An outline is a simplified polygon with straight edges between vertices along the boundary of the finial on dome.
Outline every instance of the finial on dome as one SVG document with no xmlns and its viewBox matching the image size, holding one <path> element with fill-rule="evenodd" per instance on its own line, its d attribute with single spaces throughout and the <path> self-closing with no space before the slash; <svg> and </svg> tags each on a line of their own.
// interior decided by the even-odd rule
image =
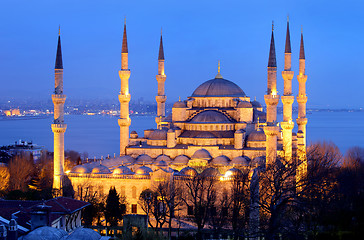
<svg viewBox="0 0 364 240">
<path fill-rule="evenodd" d="M 256 95 L 254 98 L 254 101 L 256 101 Z"/>
<path fill-rule="evenodd" d="M 179 95 L 179 102 L 181 102 L 181 97 Z"/>
<path fill-rule="evenodd" d="M 274 21 L 272 21 L 272 33 L 274 30 Z"/>
<path fill-rule="evenodd" d="M 60 30 L 61 32 L 60 26 L 59 24 L 59 37 L 60 35 Z"/>
<path fill-rule="evenodd" d="M 218 72 L 216 76 L 214 77 L 217 78 L 221 78 L 222 79 L 223 78 L 220 73 L 220 59 L 218 62 Z"/>
</svg>

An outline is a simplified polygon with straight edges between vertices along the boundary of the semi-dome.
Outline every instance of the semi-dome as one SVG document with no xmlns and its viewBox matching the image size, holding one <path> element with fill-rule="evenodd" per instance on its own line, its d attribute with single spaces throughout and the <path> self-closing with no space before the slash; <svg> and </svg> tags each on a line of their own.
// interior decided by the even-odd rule
<svg viewBox="0 0 364 240">
<path fill-rule="evenodd" d="M 200 149 L 198 150 L 193 154 L 191 158 L 198 159 L 205 159 L 210 160 L 212 158 L 210 154 L 207 150 L 203 149 Z"/>
<path fill-rule="evenodd" d="M 197 123 L 222 123 L 231 122 L 228 117 L 224 114 L 218 111 L 214 110 L 207 110 L 197 114 L 197 115 L 192 118 L 190 122 Z"/>
<path fill-rule="evenodd" d="M 111 173 L 111 172 L 108 167 L 105 166 L 100 164 L 100 165 L 97 166 L 92 169 L 92 173 L 95 174 L 107 174 Z"/>
<path fill-rule="evenodd" d="M 198 174 L 197 172 L 194 168 L 190 167 L 186 167 L 184 168 L 180 171 L 181 176 L 182 175 L 185 175 L 193 177 L 197 175 Z"/>
<path fill-rule="evenodd" d="M 185 102 L 183 101 L 178 101 L 173 104 L 173 108 L 187 108 L 187 106 Z"/>
<path fill-rule="evenodd" d="M 249 164 L 249 160 L 248 158 L 244 156 L 245 157 L 241 156 L 239 156 L 234 158 L 233 158 L 231 162 L 230 161 L 230 165 L 235 166 L 248 166 Z"/>
<path fill-rule="evenodd" d="M 228 80 L 220 78 L 217 78 L 210 80 L 203 83 L 193 92 L 192 97 L 244 97 L 246 96 L 242 89 L 237 85 L 234 83 Z"/>
<path fill-rule="evenodd" d="M 244 101 L 240 101 L 237 106 L 237 108 L 252 108 L 252 104 L 250 102 Z"/>
<path fill-rule="evenodd" d="M 215 165 L 224 166 L 228 165 L 229 161 L 229 158 L 223 155 L 222 155 L 220 156 L 219 156 L 215 158 L 211 161 L 211 164 Z"/>
<path fill-rule="evenodd" d="M 113 174 L 120 175 L 124 175 L 133 174 L 133 173 L 128 167 L 124 166 L 120 166 L 118 167 L 113 170 Z"/>
<path fill-rule="evenodd" d="M 213 133 L 209 132 L 203 132 L 199 133 L 199 134 L 194 137 L 196 138 L 216 138 L 216 137 Z"/>
<path fill-rule="evenodd" d="M 165 129 L 158 129 L 154 130 L 151 134 L 150 132 L 149 139 L 154 140 L 166 140 L 167 138 L 167 130 Z"/>
<path fill-rule="evenodd" d="M 153 172 L 151 168 L 144 166 L 139 167 L 138 169 L 136 169 L 135 173 L 138 175 L 148 175 L 152 172 Z"/>
<path fill-rule="evenodd" d="M 136 164 L 151 164 L 153 160 L 149 155 L 145 154 L 142 154 L 138 156 L 136 160 Z"/>
<path fill-rule="evenodd" d="M 71 171 L 71 173 L 76 173 L 81 174 L 90 173 L 90 170 L 83 165 L 78 165 L 74 167 L 73 167 Z"/>
<path fill-rule="evenodd" d="M 247 141 L 266 141 L 266 136 L 263 130 L 259 129 L 257 130 L 256 130 L 250 133 L 247 138 Z"/>
<path fill-rule="evenodd" d="M 186 156 L 184 155 L 180 155 L 178 156 L 173 160 L 173 164 L 180 165 L 184 165 L 188 164 L 189 160 L 190 159 Z"/>
<path fill-rule="evenodd" d="M 44 226 L 37 228 L 27 234 L 28 235 L 23 236 L 23 240 L 59 240 L 63 239 L 67 236 L 67 232 L 62 229 L 47 226 Z"/>
<path fill-rule="evenodd" d="M 211 168 L 208 168 L 204 170 L 203 171 L 201 174 L 202 176 L 207 177 L 215 177 L 220 175 L 220 171 L 219 173 L 218 169 L 210 167 Z"/>
</svg>

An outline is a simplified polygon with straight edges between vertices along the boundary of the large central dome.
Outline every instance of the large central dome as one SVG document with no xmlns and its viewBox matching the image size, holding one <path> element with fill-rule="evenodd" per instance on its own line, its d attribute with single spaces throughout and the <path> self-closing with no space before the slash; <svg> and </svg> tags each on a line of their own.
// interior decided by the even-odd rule
<svg viewBox="0 0 364 240">
<path fill-rule="evenodd" d="M 193 93 L 191 97 L 244 97 L 246 96 L 244 92 L 239 86 L 232 82 L 228 80 L 220 78 L 214 78 L 216 79 L 209 80 L 200 85 Z"/>
</svg>

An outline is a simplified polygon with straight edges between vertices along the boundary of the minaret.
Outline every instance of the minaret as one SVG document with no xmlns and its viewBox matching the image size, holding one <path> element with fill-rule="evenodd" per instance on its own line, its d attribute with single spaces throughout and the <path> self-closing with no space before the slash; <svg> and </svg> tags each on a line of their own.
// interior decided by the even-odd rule
<svg viewBox="0 0 364 240">
<path fill-rule="evenodd" d="M 272 23 L 272 31 L 270 49 L 268 64 L 267 95 L 264 96 L 265 102 L 267 106 L 266 120 L 267 124 L 264 128 L 264 131 L 266 135 L 266 164 L 268 165 L 274 163 L 277 155 L 277 136 L 279 132 L 279 128 L 277 125 L 277 105 L 279 101 L 279 95 L 277 95 L 277 70 L 275 49 L 274 38 L 274 26 Z"/>
<path fill-rule="evenodd" d="M 157 115 L 155 119 L 156 122 L 159 128 L 160 122 L 164 117 L 165 119 L 165 104 L 166 100 L 165 91 L 165 87 L 164 82 L 165 84 L 166 76 L 164 70 L 164 60 L 165 62 L 164 56 L 163 43 L 162 36 L 162 32 L 161 30 L 160 44 L 159 48 L 158 65 L 158 75 L 156 75 L 156 77 L 158 84 L 158 92 L 156 97 L 157 107 Z"/>
<path fill-rule="evenodd" d="M 285 58 L 284 71 L 282 71 L 282 75 L 284 82 L 284 94 L 281 98 L 283 105 L 283 121 L 281 124 L 283 135 L 283 148 L 285 156 L 286 161 L 289 161 L 292 157 L 292 130 L 294 126 L 294 122 L 292 120 L 292 105 L 294 101 L 294 97 L 292 94 L 292 81 L 294 73 L 291 69 L 291 45 L 290 40 L 289 21 L 287 17 L 287 30 L 286 34 L 285 53 Z"/>
<path fill-rule="evenodd" d="M 118 119 L 118 123 L 120 127 L 120 156 L 126 154 L 126 148 L 129 144 L 129 127 L 131 123 L 129 116 L 129 103 L 131 97 L 129 93 L 129 87 L 130 69 L 128 69 L 128 47 L 127 42 L 126 23 L 124 23 L 124 27 L 122 47 L 121 58 L 121 69 L 119 72 L 119 76 L 121 80 L 121 88 L 119 96 L 120 108 L 120 118 Z"/>
<path fill-rule="evenodd" d="M 301 33 L 300 53 L 299 56 L 299 75 L 297 75 L 297 77 L 299 84 L 299 92 L 297 97 L 298 107 L 298 117 L 296 121 L 297 121 L 298 127 L 298 132 L 297 136 L 298 140 L 298 146 L 299 156 L 303 156 L 304 160 L 306 156 L 306 126 L 307 122 L 306 113 L 306 105 L 307 101 L 306 90 L 306 85 L 307 75 L 305 75 L 305 57 L 303 37 L 303 33 Z"/>
<path fill-rule="evenodd" d="M 64 134 L 66 130 L 67 126 L 64 122 L 64 104 L 67 96 L 63 94 L 63 67 L 61 46 L 60 29 L 59 31 L 58 42 L 56 59 L 55 66 L 55 90 L 52 96 L 52 100 L 54 105 L 54 120 L 51 126 L 54 134 L 54 168 L 53 189 L 62 189 L 62 182 L 64 174 Z"/>
</svg>

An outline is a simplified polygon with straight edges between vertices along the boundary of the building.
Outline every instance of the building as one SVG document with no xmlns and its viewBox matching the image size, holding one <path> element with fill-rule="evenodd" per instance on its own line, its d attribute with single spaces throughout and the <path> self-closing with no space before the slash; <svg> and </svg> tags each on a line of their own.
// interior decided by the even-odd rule
<svg viewBox="0 0 364 240">
<path fill-rule="evenodd" d="M 292 105 L 295 98 L 292 92 L 292 81 L 294 74 L 291 68 L 291 47 L 288 21 L 287 28 L 284 69 L 281 74 L 284 81 L 283 97 L 278 95 L 276 54 L 273 27 L 271 38 L 268 66 L 267 93 L 264 97 L 267 111 L 264 113 L 262 104 L 252 99 L 235 83 L 222 77 L 218 66 L 217 75 L 212 79 L 204 82 L 186 99 L 174 103 L 171 116 L 166 116 L 165 111 L 166 98 L 164 87 L 167 79 L 164 66 L 165 62 L 162 35 L 160 39 L 157 80 L 158 88 L 156 99 L 157 104 L 156 129 L 146 129 L 143 136 L 139 136 L 135 131 L 129 132 L 131 121 L 129 115 L 129 104 L 131 97 L 129 91 L 129 79 L 132 71 L 128 68 L 128 50 L 126 24 L 124 28 L 119 76 L 121 80 L 120 100 L 120 117 L 118 121 L 120 128 L 120 156 L 77 166 L 67 173 L 76 191 L 85 186 L 106 194 L 111 186 L 115 186 L 118 191 L 127 197 L 128 211 L 132 213 L 141 213 L 137 203 L 140 193 L 162 179 L 176 180 L 202 173 L 214 176 L 229 176 L 245 168 L 262 166 L 273 163 L 278 155 L 290 160 L 293 154 L 299 155 L 303 162 L 299 171 L 304 172 L 306 168 L 305 158 L 306 144 L 306 101 L 305 85 L 306 79 L 303 34 L 301 38 L 298 81 L 299 87 L 297 98 L 299 106 L 299 113 L 297 121 L 299 132 L 293 133 Z M 63 106 L 65 95 L 52 95 L 55 106 L 55 121 L 52 127 L 55 134 L 55 153 L 54 162 L 55 166 L 54 187 L 61 188 L 60 179 L 64 176 L 63 167 L 63 136 L 66 126 L 63 122 Z M 56 92 L 62 94 L 63 81 L 60 77 L 62 67 L 59 36 L 56 64 Z M 283 121 L 279 123 L 277 119 L 277 106 L 280 99 L 283 104 Z"/>
</svg>

